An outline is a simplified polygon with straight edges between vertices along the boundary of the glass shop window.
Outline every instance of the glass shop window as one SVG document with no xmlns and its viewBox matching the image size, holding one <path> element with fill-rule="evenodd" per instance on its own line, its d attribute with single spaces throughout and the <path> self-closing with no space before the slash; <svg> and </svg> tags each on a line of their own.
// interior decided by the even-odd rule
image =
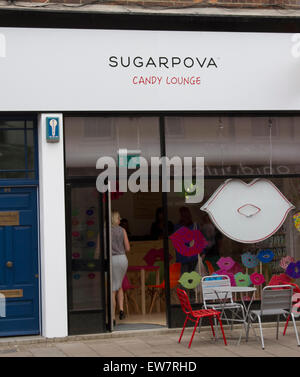
<svg viewBox="0 0 300 377">
<path fill-rule="evenodd" d="M 168 157 L 178 156 L 204 157 L 204 197 L 202 203 L 190 204 L 186 203 L 184 189 L 181 193 L 173 192 L 168 193 L 168 215 L 177 230 L 184 226 L 191 230 L 199 229 L 209 244 L 204 250 L 206 256 L 199 261 L 197 255 L 187 258 L 183 256 L 174 247 L 170 251 L 182 265 L 181 276 L 186 273 L 180 283 L 188 291 L 193 302 L 201 302 L 200 279 L 197 284 L 197 275 L 190 275 L 194 270 L 200 275 L 224 271 L 224 258 L 231 258 L 233 266 L 229 272 L 234 284 L 256 286 L 255 298 L 260 299 L 261 289 L 270 282 L 273 276 L 283 274 L 288 275 L 283 261 L 292 258 L 296 261 L 300 259 L 300 239 L 299 224 L 297 229 L 297 213 L 299 222 L 300 216 L 300 117 L 287 116 L 276 117 L 244 116 L 228 117 L 211 116 L 207 117 L 166 117 L 166 149 Z M 264 178 L 272 183 L 294 207 L 272 235 L 260 242 L 250 243 L 238 242 L 222 232 L 201 208 L 224 183 L 229 177 L 249 183 L 258 178 Z M 171 294 L 171 304 L 178 304 L 175 290 Z M 295 273 L 294 277 L 288 276 L 291 282 L 300 283 Z M 242 281 L 235 275 L 239 273 L 243 274 Z M 232 222 L 234 228 L 233 220 L 228 217 L 227 222 Z"/>
<path fill-rule="evenodd" d="M 21 120 L 0 120 L 0 179 L 35 179 L 36 177 L 35 150 L 36 140 L 36 132 L 33 121 Z"/>
</svg>

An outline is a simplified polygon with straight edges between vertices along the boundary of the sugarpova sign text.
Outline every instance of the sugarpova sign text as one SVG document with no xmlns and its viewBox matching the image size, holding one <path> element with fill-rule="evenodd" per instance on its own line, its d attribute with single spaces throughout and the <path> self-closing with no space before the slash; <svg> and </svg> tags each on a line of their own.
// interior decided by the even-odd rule
<svg viewBox="0 0 300 377">
<path fill-rule="evenodd" d="M 125 57 L 121 56 L 109 56 L 109 67 L 116 68 L 120 67 L 127 68 L 131 66 L 138 68 L 164 68 L 168 69 L 178 67 L 186 68 L 189 69 L 194 67 L 197 68 L 218 68 L 215 59 L 212 57 L 206 57 L 202 58 L 198 57 L 189 57 L 181 58 L 177 56 L 167 57 L 163 56 L 155 57 L 148 57 L 144 58 L 140 56 L 134 56 L 136 57 L 129 56 Z"/>
<path fill-rule="evenodd" d="M 136 30 L 57 29 L 52 28 L 0 28 L 0 111 L 62 112 L 67 111 L 242 111 L 300 111 L 300 81 L 296 79 L 299 71 L 298 39 L 292 38 L 293 33 L 260 33 Z"/>
</svg>

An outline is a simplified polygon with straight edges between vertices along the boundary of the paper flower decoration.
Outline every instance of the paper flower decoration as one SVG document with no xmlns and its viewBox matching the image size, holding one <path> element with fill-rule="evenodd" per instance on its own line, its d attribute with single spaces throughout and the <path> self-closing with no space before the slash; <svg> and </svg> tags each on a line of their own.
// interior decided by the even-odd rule
<svg viewBox="0 0 300 377">
<path fill-rule="evenodd" d="M 85 223 L 89 226 L 94 225 L 94 221 L 93 220 L 89 220 Z"/>
<path fill-rule="evenodd" d="M 90 239 L 94 237 L 95 236 L 95 232 L 90 230 L 88 231 L 87 232 L 87 238 Z"/>
<path fill-rule="evenodd" d="M 179 282 L 184 288 L 190 289 L 194 289 L 199 285 L 201 281 L 201 277 L 196 271 L 192 271 L 191 273 L 186 272 L 180 277 Z"/>
<path fill-rule="evenodd" d="M 300 212 L 299 212 L 295 214 L 294 213 L 293 218 L 294 224 L 297 230 L 300 231 Z"/>
<path fill-rule="evenodd" d="M 279 262 L 281 268 L 285 270 L 286 270 L 289 264 L 293 262 L 295 262 L 294 258 L 290 256 L 286 256 L 284 257 L 280 260 L 280 264 Z"/>
<path fill-rule="evenodd" d="M 76 259 L 80 258 L 80 253 L 76 253 L 76 252 L 72 254 L 72 256 L 75 260 Z"/>
<path fill-rule="evenodd" d="M 294 207 L 284 196 L 272 182 L 266 179 L 259 178 L 254 180 L 248 184 L 238 179 L 228 179 L 221 185 L 201 208 L 201 209 L 209 214 L 210 218 L 216 227 L 226 236 L 236 241 L 246 243 L 253 243 L 260 242 L 268 238 L 274 234 L 284 222 L 288 214 Z"/>
<path fill-rule="evenodd" d="M 234 267 L 235 261 L 230 257 L 222 257 L 215 263 L 222 269 L 227 271 Z"/>
<path fill-rule="evenodd" d="M 78 216 L 80 211 L 78 210 L 80 209 L 75 209 L 73 210 L 72 211 L 72 216 Z"/>
<path fill-rule="evenodd" d="M 88 243 L 87 241 L 87 246 L 90 247 L 94 247 L 95 246 L 95 242 L 91 241 L 89 241 Z"/>
<path fill-rule="evenodd" d="M 73 277 L 75 280 L 79 280 L 81 276 L 79 275 L 81 274 L 74 274 Z"/>
<path fill-rule="evenodd" d="M 255 285 L 262 285 L 265 281 L 265 279 L 263 275 L 258 273 L 254 273 L 250 275 L 250 279 L 254 286 Z"/>
<path fill-rule="evenodd" d="M 203 249 L 207 246 L 207 241 L 199 230 L 191 230 L 186 227 L 181 227 L 174 233 L 170 237 L 171 240 L 174 247 L 178 253 L 184 256 L 191 256 L 196 255 L 202 253 Z"/>
<path fill-rule="evenodd" d="M 155 262 L 160 261 L 164 261 L 164 249 L 162 248 L 160 249 L 150 249 L 144 257 L 145 258 L 143 258 L 147 265 L 152 266 L 153 266 Z M 169 253 L 169 260 L 171 260 L 173 258 Z"/>
<path fill-rule="evenodd" d="M 291 280 L 291 278 L 285 274 L 284 273 L 277 275 L 273 275 L 270 280 L 268 284 L 269 285 L 281 285 L 290 284 Z"/>
<path fill-rule="evenodd" d="M 293 262 L 289 264 L 285 272 L 288 276 L 294 279 L 296 279 L 300 278 L 300 261 L 298 261 L 294 263 Z"/>
<path fill-rule="evenodd" d="M 229 277 L 230 279 L 231 286 L 236 286 L 236 283 L 235 279 L 234 274 L 227 271 L 228 270 L 221 269 L 215 272 L 219 275 L 225 275 Z"/>
<path fill-rule="evenodd" d="M 246 268 L 254 268 L 258 265 L 259 261 L 256 256 L 256 255 L 249 253 L 251 252 L 247 252 L 241 255 L 241 259 L 243 264 Z"/>
<path fill-rule="evenodd" d="M 257 258 L 258 258 L 260 262 L 264 263 L 268 263 L 272 261 L 274 257 L 274 253 L 269 249 L 265 249 L 267 250 L 262 250 L 258 253 Z"/>
<path fill-rule="evenodd" d="M 95 274 L 93 273 L 89 273 L 88 275 L 89 279 L 94 279 L 95 278 Z"/>
<path fill-rule="evenodd" d="M 92 216 L 94 213 L 93 209 L 91 208 L 87 210 L 86 213 L 88 216 Z"/>
<path fill-rule="evenodd" d="M 80 233 L 76 231 L 74 231 L 73 233 L 72 231 L 72 236 L 76 238 L 80 236 Z"/>
<path fill-rule="evenodd" d="M 241 286 L 245 287 L 249 286 L 251 282 L 250 278 L 248 274 L 244 274 L 241 272 L 238 273 L 234 275 L 236 284 L 237 286 Z"/>
<path fill-rule="evenodd" d="M 75 226 L 79 224 L 79 221 L 75 218 L 73 219 L 72 220 L 72 225 Z"/>
</svg>

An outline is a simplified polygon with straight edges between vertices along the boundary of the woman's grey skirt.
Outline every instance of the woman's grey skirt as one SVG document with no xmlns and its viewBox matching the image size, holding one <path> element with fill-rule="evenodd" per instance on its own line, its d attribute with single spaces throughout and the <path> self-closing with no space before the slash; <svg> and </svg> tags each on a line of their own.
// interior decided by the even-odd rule
<svg viewBox="0 0 300 377">
<path fill-rule="evenodd" d="M 113 255 L 112 258 L 112 290 L 114 291 L 118 291 L 122 286 L 122 282 L 125 275 L 127 271 L 128 265 L 128 260 L 126 254 L 121 254 L 123 255 Z"/>
</svg>

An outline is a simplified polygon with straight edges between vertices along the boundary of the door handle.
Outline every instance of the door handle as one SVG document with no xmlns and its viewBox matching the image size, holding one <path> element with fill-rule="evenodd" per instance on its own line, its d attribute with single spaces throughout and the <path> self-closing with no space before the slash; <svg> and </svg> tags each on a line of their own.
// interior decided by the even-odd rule
<svg viewBox="0 0 300 377">
<path fill-rule="evenodd" d="M 6 266 L 6 267 L 11 268 L 13 267 L 13 262 L 11 261 L 7 261 Z"/>
</svg>

